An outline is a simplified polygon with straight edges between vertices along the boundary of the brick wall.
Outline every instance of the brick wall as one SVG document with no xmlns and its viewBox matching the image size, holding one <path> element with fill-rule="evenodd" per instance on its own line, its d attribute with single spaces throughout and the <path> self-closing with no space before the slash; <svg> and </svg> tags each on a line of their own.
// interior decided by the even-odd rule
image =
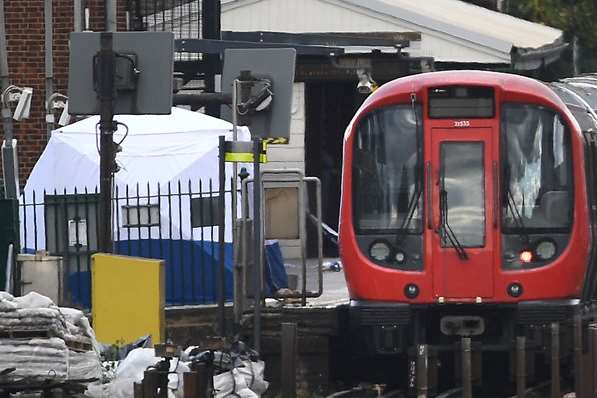
<svg viewBox="0 0 597 398">
<path fill-rule="evenodd" d="M 23 185 L 32 168 L 46 145 L 45 102 L 44 0 L 10 0 L 4 1 L 10 83 L 19 86 L 28 86 L 33 88 L 33 95 L 30 118 L 26 121 L 14 122 L 15 135 L 18 140 L 18 153 L 20 164 L 20 180 Z M 53 0 L 53 29 L 54 91 L 66 94 L 68 77 L 68 35 L 73 29 L 73 0 Z M 87 5 L 90 11 L 90 29 L 96 31 L 103 30 L 104 0 L 88 0 Z M 117 4 L 118 8 L 118 28 L 123 31 L 126 27 L 125 18 L 126 0 L 119 0 Z M 0 125 L 2 137 L 4 133 Z"/>
</svg>

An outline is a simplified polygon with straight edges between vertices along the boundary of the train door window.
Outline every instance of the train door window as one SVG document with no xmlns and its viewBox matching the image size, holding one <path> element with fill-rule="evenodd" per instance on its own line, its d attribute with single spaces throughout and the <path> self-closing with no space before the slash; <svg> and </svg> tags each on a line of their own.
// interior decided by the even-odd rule
<svg viewBox="0 0 597 398">
<path fill-rule="evenodd" d="M 359 125 L 355 139 L 353 169 L 354 214 L 356 228 L 359 233 L 365 233 L 379 231 L 397 230 L 407 233 L 422 233 L 422 132 L 421 111 L 418 106 L 415 113 L 412 105 L 397 105 L 377 110 L 366 117 Z"/>
<path fill-rule="evenodd" d="M 484 146 L 482 142 L 443 142 L 441 146 L 441 178 L 440 182 L 442 193 L 446 198 L 445 213 L 441 216 L 447 218 L 446 222 L 458 240 L 462 247 L 485 247 L 485 239 L 484 158 Z M 442 238 L 442 247 L 451 247 L 450 241 Z"/>
</svg>

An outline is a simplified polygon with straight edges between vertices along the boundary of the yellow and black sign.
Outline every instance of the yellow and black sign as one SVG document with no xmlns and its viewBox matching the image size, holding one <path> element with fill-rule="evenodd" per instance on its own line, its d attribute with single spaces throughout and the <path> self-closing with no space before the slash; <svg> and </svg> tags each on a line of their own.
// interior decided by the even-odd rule
<svg viewBox="0 0 597 398">
<path fill-rule="evenodd" d="M 273 137 L 269 138 L 266 138 L 262 141 L 268 144 L 288 144 L 289 142 L 288 138 L 284 137 Z"/>
<path fill-rule="evenodd" d="M 225 162 L 230 162 L 251 163 L 254 161 L 253 150 L 253 141 L 226 141 L 224 148 L 225 153 L 224 158 Z M 267 147 L 268 143 L 265 139 L 262 143 L 262 147 L 260 152 L 259 161 L 261 163 L 267 163 Z"/>
</svg>

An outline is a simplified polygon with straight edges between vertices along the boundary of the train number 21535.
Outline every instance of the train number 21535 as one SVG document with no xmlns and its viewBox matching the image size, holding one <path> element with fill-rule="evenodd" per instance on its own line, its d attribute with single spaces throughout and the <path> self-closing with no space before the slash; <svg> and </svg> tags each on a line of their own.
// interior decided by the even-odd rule
<svg viewBox="0 0 597 398">
<path fill-rule="evenodd" d="M 454 127 L 470 127 L 470 121 L 468 120 L 461 120 L 457 121 L 454 121 Z"/>
</svg>

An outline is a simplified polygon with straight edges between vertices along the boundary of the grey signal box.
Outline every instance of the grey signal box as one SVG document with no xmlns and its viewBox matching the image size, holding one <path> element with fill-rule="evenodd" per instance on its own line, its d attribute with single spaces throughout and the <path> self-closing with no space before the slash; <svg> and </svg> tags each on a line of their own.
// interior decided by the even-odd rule
<svg viewBox="0 0 597 398">
<path fill-rule="evenodd" d="M 249 127 L 252 134 L 262 138 L 289 138 L 291 108 L 292 104 L 292 92 L 295 70 L 296 50 L 291 48 L 281 48 L 277 49 L 226 49 L 224 56 L 224 65 L 222 79 L 222 93 L 232 94 L 234 80 L 239 78 L 242 71 L 249 71 L 252 77 L 259 79 L 264 79 L 271 83 L 271 89 L 273 93 L 271 105 L 267 110 L 251 113 Z M 221 111 L 222 118 L 232 122 L 232 112 L 229 106 L 222 106 Z M 257 83 L 256 89 L 260 88 Z"/>
<path fill-rule="evenodd" d="M 174 39 L 173 32 L 112 32 L 112 50 L 116 52 L 114 85 L 115 89 L 114 114 L 170 114 L 172 105 L 173 79 Z M 102 32 L 78 32 L 70 34 L 69 80 L 68 84 L 69 114 L 83 115 L 100 113 L 100 104 L 96 90 L 94 74 L 98 74 L 97 55 L 100 50 L 100 40 Z"/>
</svg>

